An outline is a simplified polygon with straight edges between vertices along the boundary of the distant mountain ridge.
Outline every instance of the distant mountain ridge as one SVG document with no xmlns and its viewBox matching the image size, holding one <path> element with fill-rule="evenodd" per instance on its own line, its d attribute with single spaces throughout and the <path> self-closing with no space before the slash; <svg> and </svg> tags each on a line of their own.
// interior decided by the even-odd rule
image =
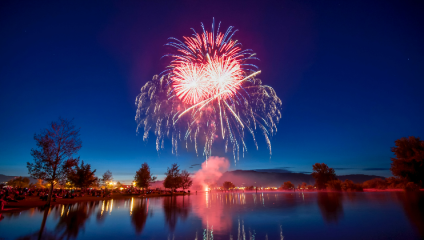
<svg viewBox="0 0 424 240">
<path fill-rule="evenodd" d="M 2 174 L 0 174 L 0 183 L 6 182 L 16 177 L 20 177 L 18 176 L 9 176 Z M 38 180 L 28 176 L 23 176 L 21 177 L 26 177 L 30 179 L 30 183 L 34 183 L 34 185 L 37 181 Z"/>
<path fill-rule="evenodd" d="M 282 185 L 285 181 L 290 181 L 296 186 L 304 182 L 313 185 L 315 181 L 311 174 L 300 173 L 286 172 L 266 172 L 251 170 L 237 170 L 233 171 L 229 171 L 225 172 L 217 182 L 218 186 L 222 185 L 225 181 L 230 181 L 237 186 L 253 186 L 274 187 L 278 187 Z M 338 175 L 337 178 L 343 181 L 347 179 L 351 180 L 356 183 L 361 183 L 368 180 L 375 178 L 385 178 L 383 177 L 374 175 L 354 174 L 349 175 Z"/>
</svg>

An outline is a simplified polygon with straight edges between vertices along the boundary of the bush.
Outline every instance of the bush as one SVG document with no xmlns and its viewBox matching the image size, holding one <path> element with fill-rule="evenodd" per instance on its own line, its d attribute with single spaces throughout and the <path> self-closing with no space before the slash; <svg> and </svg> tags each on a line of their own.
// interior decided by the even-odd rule
<svg viewBox="0 0 424 240">
<path fill-rule="evenodd" d="M 285 181 L 281 187 L 283 190 L 287 190 L 292 189 L 294 188 L 294 184 L 293 184 L 289 181 L 286 182 Z"/>
<path fill-rule="evenodd" d="M 406 183 L 405 180 L 398 177 L 388 177 L 390 178 L 386 178 L 387 184 L 387 188 L 390 189 L 404 189 L 406 187 Z"/>
<path fill-rule="evenodd" d="M 356 184 L 352 181 L 347 179 L 342 183 L 342 190 L 345 191 L 363 191 L 363 188 L 361 184 Z"/>
<path fill-rule="evenodd" d="M 420 189 L 418 185 L 413 182 L 407 182 L 409 183 L 405 184 L 404 189 L 406 191 L 419 191 L 419 189 Z"/>
<path fill-rule="evenodd" d="M 341 191 L 342 189 L 342 182 L 339 180 L 331 180 L 327 182 L 326 185 L 327 190 L 336 191 Z"/>
<path fill-rule="evenodd" d="M 387 187 L 388 185 L 386 180 L 384 179 L 379 178 L 375 178 L 364 182 L 363 184 L 363 188 L 370 188 L 383 189 L 387 189 Z"/>
</svg>

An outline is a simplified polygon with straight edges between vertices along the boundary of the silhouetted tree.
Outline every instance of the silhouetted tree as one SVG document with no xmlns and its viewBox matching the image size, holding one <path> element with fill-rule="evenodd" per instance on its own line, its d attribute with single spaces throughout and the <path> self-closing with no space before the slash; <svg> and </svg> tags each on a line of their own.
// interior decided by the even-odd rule
<svg viewBox="0 0 424 240">
<path fill-rule="evenodd" d="M 112 171 L 111 173 L 108 169 L 102 176 L 102 177 L 101 181 L 103 186 L 106 188 L 111 188 L 112 186 L 111 184 L 113 180 Z"/>
<path fill-rule="evenodd" d="M 386 183 L 388 189 L 403 189 L 405 187 L 405 183 L 406 183 L 405 179 L 398 177 L 390 177 L 385 179 Z"/>
<path fill-rule="evenodd" d="M 76 165 L 74 170 L 70 173 L 68 178 L 72 184 L 76 187 L 83 189 L 89 188 L 92 185 L 97 181 L 97 177 L 95 175 L 96 170 L 91 171 L 91 165 L 89 164 L 85 164 L 84 166 L 84 161 L 82 161 L 80 166 Z"/>
<path fill-rule="evenodd" d="M 184 190 L 190 188 L 192 185 L 192 178 L 190 177 L 190 173 L 188 171 L 184 170 L 183 170 L 180 175 L 181 177 L 181 186 L 183 189 Z"/>
<path fill-rule="evenodd" d="M 326 183 L 331 180 L 336 180 L 337 178 L 335 174 L 335 172 L 333 168 L 329 168 L 326 164 L 322 163 L 317 163 L 313 165 L 313 171 L 312 175 L 315 179 L 315 184 L 318 189 L 325 189 L 326 187 Z"/>
<path fill-rule="evenodd" d="M 387 185 L 388 185 L 385 179 L 379 178 L 375 178 L 364 182 L 363 184 L 363 188 L 371 188 L 382 189 L 387 189 Z"/>
<path fill-rule="evenodd" d="M 402 178 L 409 182 L 413 182 L 422 186 L 424 182 L 424 141 L 422 141 L 418 138 L 411 136 L 408 138 L 402 138 L 395 141 L 395 147 L 392 147 L 391 151 L 397 156 L 391 159 L 392 161 L 391 166 L 391 170 L 394 176 L 397 176 Z"/>
<path fill-rule="evenodd" d="M 294 183 L 293 185 L 290 181 L 286 181 L 288 182 L 284 182 L 281 186 L 281 189 L 286 190 L 293 189 L 294 187 Z"/>
<path fill-rule="evenodd" d="M 165 172 L 166 177 L 163 184 L 165 188 L 170 188 L 173 193 L 177 188 L 181 187 L 182 180 L 180 174 L 179 166 L 175 163 L 173 164 L 172 164 L 171 168 L 168 168 L 166 174 Z"/>
<path fill-rule="evenodd" d="M 223 188 L 227 190 L 235 188 L 235 185 L 231 182 L 227 181 L 223 183 Z"/>
<path fill-rule="evenodd" d="M 67 178 L 73 167 L 80 161 L 72 156 L 77 153 L 81 147 L 81 141 L 79 137 L 79 133 L 80 129 L 75 128 L 71 121 L 60 118 L 57 122 L 52 122 L 48 128 L 42 130 L 40 134 L 35 134 L 34 137 L 38 149 L 31 149 L 31 154 L 34 159 L 34 163 L 27 163 L 28 171 L 31 177 L 44 180 L 50 183 L 50 190 L 47 202 L 47 204 L 50 204 L 52 192 L 54 185 L 59 182 L 64 182 Z"/>
<path fill-rule="evenodd" d="M 16 177 L 8 181 L 7 184 L 9 186 L 20 188 L 24 188 L 29 187 L 30 180 L 28 179 L 30 178 L 23 177 L 19 176 L 21 177 Z"/>
<path fill-rule="evenodd" d="M 343 182 L 342 181 L 341 187 L 343 191 L 363 191 L 363 189 L 362 184 L 356 184 L 352 181 L 347 179 Z"/>
<path fill-rule="evenodd" d="M 156 177 L 155 176 L 151 176 L 150 169 L 147 163 L 143 163 L 141 167 L 136 173 L 134 179 L 135 182 L 137 187 L 141 188 L 145 188 L 145 189 L 149 188 L 150 184 L 154 182 L 156 179 Z"/>
<path fill-rule="evenodd" d="M 122 187 L 124 185 L 118 181 L 116 184 L 116 188 L 118 188 L 118 189 Z"/>
<path fill-rule="evenodd" d="M 335 191 L 341 191 L 342 189 L 342 181 L 338 180 L 331 180 L 326 183 L 326 187 L 328 190 Z"/>
</svg>

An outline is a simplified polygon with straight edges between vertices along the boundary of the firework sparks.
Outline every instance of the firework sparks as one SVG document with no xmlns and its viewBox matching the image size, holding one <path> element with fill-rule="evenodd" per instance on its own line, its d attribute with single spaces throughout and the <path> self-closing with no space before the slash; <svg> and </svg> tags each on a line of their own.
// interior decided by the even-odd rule
<svg viewBox="0 0 424 240">
<path fill-rule="evenodd" d="M 193 30 L 194 34 L 190 37 L 184 37 L 184 42 L 172 37 L 167 45 L 175 48 L 177 53 L 165 55 L 172 58 L 168 68 L 160 76 L 155 76 L 152 81 L 146 82 L 136 100 L 137 111 L 136 118 L 138 124 L 137 131 L 144 127 L 144 135 L 143 140 L 147 140 L 150 131 L 154 129 L 157 150 L 164 149 L 164 139 L 170 137 L 172 144 L 172 151 L 177 153 L 179 142 L 185 141 L 186 149 L 193 141 L 196 153 L 198 153 L 198 141 L 204 142 L 203 153 L 207 159 L 212 153 L 212 145 L 219 133 L 225 142 L 225 151 L 231 145 L 235 161 L 239 159 L 240 147 L 244 153 L 247 149 L 244 139 L 245 132 L 251 133 L 257 149 L 255 133 L 258 127 L 263 134 L 271 154 L 271 143 L 269 137 L 276 133 L 277 129 L 276 125 L 281 117 L 281 101 L 271 87 L 262 84 L 260 80 L 256 78 L 260 72 L 256 66 L 248 62 L 257 59 L 251 49 L 242 50 L 241 44 L 231 39 L 237 30 L 233 31 L 233 27 L 229 27 L 225 33 L 219 32 L 220 25 L 219 23 L 217 31 L 213 22 L 211 32 L 205 31 L 202 23 L 203 34 L 199 34 Z"/>
</svg>

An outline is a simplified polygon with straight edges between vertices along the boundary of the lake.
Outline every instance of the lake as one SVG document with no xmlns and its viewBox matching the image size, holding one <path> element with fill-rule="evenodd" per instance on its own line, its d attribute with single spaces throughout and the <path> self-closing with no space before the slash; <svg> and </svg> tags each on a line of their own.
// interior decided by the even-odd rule
<svg viewBox="0 0 424 240">
<path fill-rule="evenodd" d="M 262 192 L 206 193 L 202 192 L 188 196 L 167 197 L 146 199 L 134 198 L 123 200 L 102 200 L 94 202 L 77 203 L 70 205 L 57 205 L 50 209 L 35 208 L 19 212 L 2 214 L 0 224 L 0 239 L 38 239 L 41 231 L 41 239 L 214 239 L 282 239 L 286 240 L 303 239 L 424 239 L 424 193 L 384 192 L 335 193 L 297 192 L 293 193 L 281 192 Z"/>
</svg>

